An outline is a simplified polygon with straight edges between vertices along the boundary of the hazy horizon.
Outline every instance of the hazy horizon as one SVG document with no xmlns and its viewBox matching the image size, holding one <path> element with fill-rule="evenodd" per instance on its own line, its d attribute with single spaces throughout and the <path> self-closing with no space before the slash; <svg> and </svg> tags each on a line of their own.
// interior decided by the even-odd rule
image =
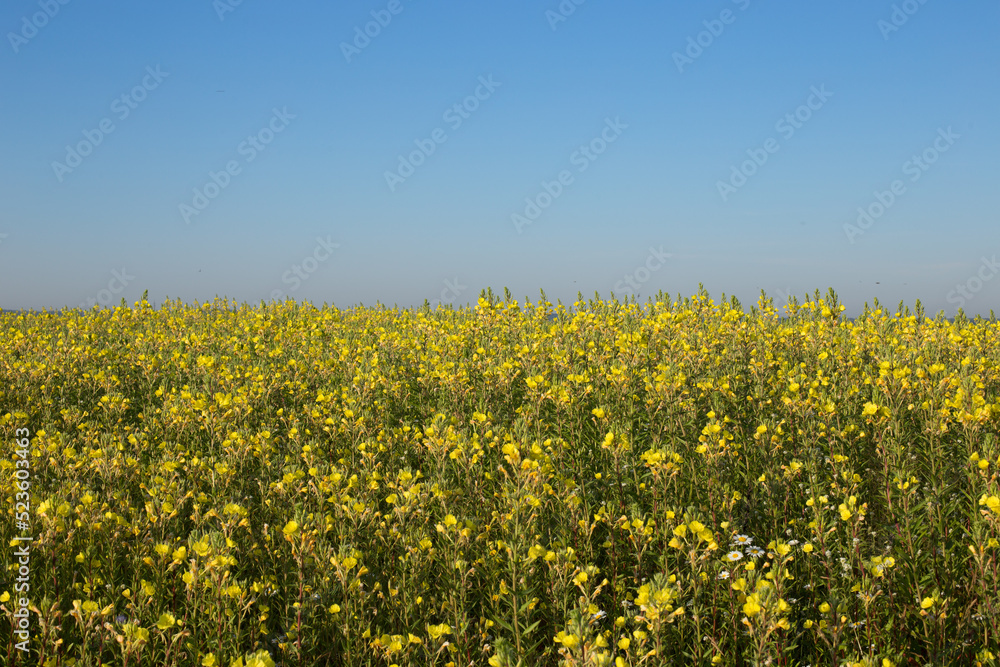
<svg viewBox="0 0 1000 667">
<path fill-rule="evenodd" d="M 5 83 L 0 191 L 0 307 L 17 310 L 134 303 L 146 289 L 154 306 L 167 298 L 206 303 L 218 296 L 250 304 L 288 298 L 320 304 L 474 304 L 484 288 L 571 305 L 580 291 L 586 296 L 696 295 L 700 283 L 714 299 L 735 295 L 748 310 L 763 288 L 779 307 L 788 298 L 834 288 L 852 318 L 876 298 L 891 309 L 920 299 L 927 314 L 986 316 L 1000 307 L 995 156 L 1000 148 L 1000 90 L 991 84 L 1000 65 L 1000 5 L 982 0 L 955 5 L 917 0 L 811 5 L 730 0 L 690 7 L 549 0 L 534 6 L 432 5 L 395 0 L 333 6 L 311 0 L 293 6 L 223 0 L 177 5 L 16 0 L 0 7 L 0 76 Z"/>
</svg>

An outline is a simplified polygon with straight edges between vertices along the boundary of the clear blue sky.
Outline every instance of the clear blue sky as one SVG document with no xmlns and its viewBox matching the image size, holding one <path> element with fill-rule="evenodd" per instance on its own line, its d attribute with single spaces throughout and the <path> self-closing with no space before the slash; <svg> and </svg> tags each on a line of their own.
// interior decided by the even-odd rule
<svg viewBox="0 0 1000 667">
<path fill-rule="evenodd" d="M 852 315 L 875 297 L 892 306 L 920 298 L 929 312 L 1000 313 L 999 157 L 1000 153 L 1000 6 L 995 0 L 807 3 L 789 1 L 486 3 L 385 0 L 346 3 L 203 0 L 180 3 L 8 0 L 0 11 L 0 121 L 0 305 L 8 309 L 74 307 L 89 300 L 133 303 L 147 289 L 151 302 L 210 300 L 217 295 L 254 304 L 278 294 L 318 305 L 472 303 L 486 286 L 536 301 L 540 289 L 569 305 L 578 294 L 693 294 L 702 282 L 714 297 L 735 294 L 748 308 L 762 289 L 778 299 L 833 286 Z M 859 224 L 859 207 L 875 215 Z"/>
</svg>

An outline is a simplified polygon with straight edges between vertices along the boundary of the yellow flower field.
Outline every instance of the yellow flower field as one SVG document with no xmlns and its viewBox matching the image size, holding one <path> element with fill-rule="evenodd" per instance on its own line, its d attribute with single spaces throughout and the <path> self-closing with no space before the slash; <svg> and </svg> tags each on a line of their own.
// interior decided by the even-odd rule
<svg viewBox="0 0 1000 667">
<path fill-rule="evenodd" d="M 875 307 L 849 322 L 832 291 L 779 312 L 765 296 L 747 312 L 734 298 L 716 303 L 703 291 L 694 297 L 645 304 L 580 299 L 572 308 L 483 294 L 473 310 L 314 307 L 310 304 L 137 304 L 103 311 L 0 315 L 0 426 L 7 452 L 0 460 L 5 576 L 0 585 L 0 663 L 11 665 L 351 665 L 522 665 L 998 665 L 1000 324 L 992 320 L 927 318 L 921 309 Z M 18 536 L 31 536 L 30 591 L 16 590 Z M 18 599 L 30 599 L 30 652 L 17 649 Z M 18 493 L 30 495 L 27 527 L 18 525 Z M 26 465 L 16 454 L 20 428 L 31 434 Z"/>
</svg>

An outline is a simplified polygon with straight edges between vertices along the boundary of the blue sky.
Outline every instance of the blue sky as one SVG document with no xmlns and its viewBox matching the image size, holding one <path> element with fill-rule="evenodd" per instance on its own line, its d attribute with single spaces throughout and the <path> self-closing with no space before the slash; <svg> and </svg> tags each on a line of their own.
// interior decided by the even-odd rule
<svg viewBox="0 0 1000 667">
<path fill-rule="evenodd" d="M 876 297 L 889 306 L 920 299 L 929 313 L 1000 311 L 997 158 L 1000 153 L 1000 7 L 994 0 L 812 3 L 748 0 L 683 3 L 559 1 L 507 4 L 384 0 L 347 3 L 204 0 L 182 3 L 9 0 L 0 11 L 0 121 L 0 304 L 4 308 L 56 308 L 148 298 L 205 302 L 218 295 L 255 305 L 276 296 L 339 306 L 475 302 L 483 287 L 571 304 L 578 295 L 692 295 L 702 282 L 715 299 L 734 294 L 749 308 L 763 289 L 777 300 L 834 287 L 851 316 Z"/>
</svg>

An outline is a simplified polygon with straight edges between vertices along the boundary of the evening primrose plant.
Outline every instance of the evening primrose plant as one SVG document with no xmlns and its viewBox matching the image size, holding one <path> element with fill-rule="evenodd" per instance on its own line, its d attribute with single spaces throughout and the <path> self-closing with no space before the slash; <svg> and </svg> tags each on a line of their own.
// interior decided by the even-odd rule
<svg viewBox="0 0 1000 667">
<path fill-rule="evenodd" d="M 0 456 L 0 490 L 7 513 L 0 540 L 15 545 L 17 501 L 29 500 L 31 645 L 27 655 L 13 647 L 19 563 L 6 559 L 7 585 L 0 592 L 0 661 L 12 665 L 344 665 L 349 666 L 812 665 L 998 664 L 1000 520 L 1000 325 L 993 319 L 927 317 L 921 305 L 891 309 L 877 302 L 849 321 L 833 291 L 777 304 L 764 295 L 748 309 L 725 295 L 717 302 L 702 289 L 690 297 L 659 295 L 645 304 L 580 297 L 567 305 L 485 293 L 468 309 L 336 308 L 289 301 L 252 307 L 222 300 L 190 305 L 177 301 L 52 314 L 0 313 L 0 433 L 12 443 L 17 429 L 29 428 L 30 491 L 17 487 L 18 456 Z"/>
</svg>

